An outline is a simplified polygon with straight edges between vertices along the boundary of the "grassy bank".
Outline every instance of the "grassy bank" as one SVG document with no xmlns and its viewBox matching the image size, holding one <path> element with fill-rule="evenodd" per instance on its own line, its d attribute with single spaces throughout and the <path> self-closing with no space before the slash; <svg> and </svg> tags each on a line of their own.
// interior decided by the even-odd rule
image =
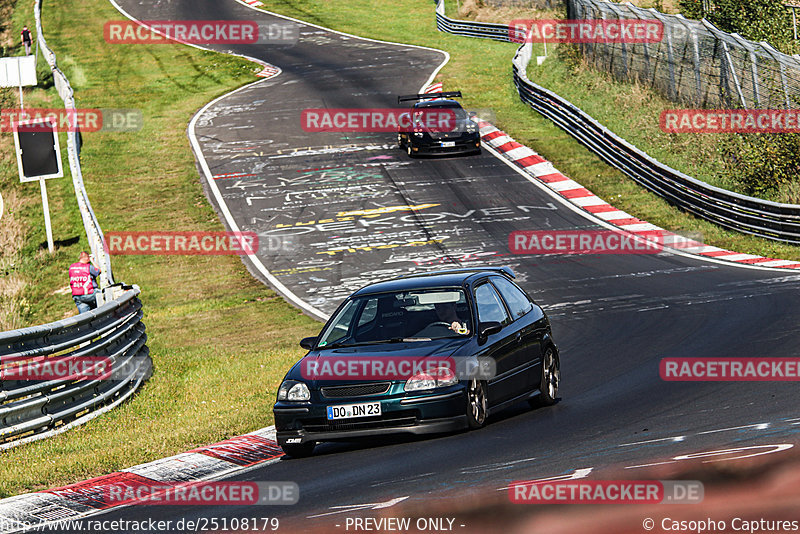
<svg viewBox="0 0 800 534">
<path fill-rule="evenodd" d="M 272 424 L 271 407 L 278 384 L 288 366 L 302 354 L 296 340 L 316 332 L 319 326 L 252 278 L 237 256 L 117 256 L 112 258 L 116 280 L 140 285 L 150 346 L 156 373 L 133 400 L 99 418 L 59 436 L 0 453 L 0 497 L 57 486 L 173 454 Z M 89 0 L 68 4 L 45 0 L 43 8 L 44 33 L 64 72 L 73 83 L 79 108 L 134 108 L 143 111 L 144 129 L 130 133 L 84 133 L 82 155 L 84 179 L 95 211 L 104 231 L 147 230 L 224 230 L 203 194 L 185 129 L 192 115 L 209 100 L 255 79 L 253 63 L 180 45 L 107 45 L 103 40 L 103 23 L 123 17 L 105 0 Z M 10 241 L 17 246 L 13 261 L 6 261 L 8 251 L 3 243 L 4 281 L 13 278 L 21 285 L 16 313 L 22 325 L 38 324 L 76 313 L 69 295 L 54 293 L 67 285 L 66 269 L 86 243 L 69 176 L 47 182 L 57 249 L 54 255 L 47 254 L 37 185 L 18 183 L 11 134 L 3 134 L 0 193 L 17 199 L 12 213 L 19 229 Z M 25 107 L 62 107 L 53 87 L 26 90 Z M 30 2 L 20 1 L 14 14 L 15 21 L 27 17 L 31 28 Z"/>
</svg>

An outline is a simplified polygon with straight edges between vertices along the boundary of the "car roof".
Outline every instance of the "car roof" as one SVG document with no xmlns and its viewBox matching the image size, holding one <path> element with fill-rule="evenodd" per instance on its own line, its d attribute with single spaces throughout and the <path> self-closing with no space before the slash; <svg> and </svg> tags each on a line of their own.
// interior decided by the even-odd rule
<svg viewBox="0 0 800 534">
<path fill-rule="evenodd" d="M 421 101 L 414 104 L 414 108 L 442 107 L 446 107 L 448 108 L 453 107 L 462 108 L 461 104 L 457 101 L 450 99 L 437 99 L 435 100 Z"/>
<path fill-rule="evenodd" d="M 481 268 L 467 268 L 411 274 L 390 280 L 373 283 L 360 289 L 352 295 L 357 296 L 387 292 L 446 287 L 461 287 L 466 283 L 487 275 L 502 275 L 510 279 L 514 278 L 513 271 L 507 267 L 485 267 Z"/>
</svg>

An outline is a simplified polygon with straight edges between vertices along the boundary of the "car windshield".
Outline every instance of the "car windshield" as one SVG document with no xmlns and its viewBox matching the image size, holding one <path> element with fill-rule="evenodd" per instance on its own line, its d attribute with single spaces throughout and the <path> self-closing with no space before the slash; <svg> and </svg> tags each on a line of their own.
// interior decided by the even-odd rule
<svg viewBox="0 0 800 534">
<path fill-rule="evenodd" d="M 472 331 L 471 316 L 464 292 L 460 289 L 435 289 L 431 290 L 416 290 L 360 296 L 347 301 L 320 336 L 318 346 L 325 347 L 405 341 L 428 341 L 433 339 L 468 336 Z"/>
</svg>

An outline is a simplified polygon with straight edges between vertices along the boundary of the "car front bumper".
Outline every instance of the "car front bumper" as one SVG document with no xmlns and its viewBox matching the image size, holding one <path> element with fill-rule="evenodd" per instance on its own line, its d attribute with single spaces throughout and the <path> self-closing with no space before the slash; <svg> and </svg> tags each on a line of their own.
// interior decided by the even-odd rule
<svg viewBox="0 0 800 534">
<path fill-rule="evenodd" d="M 453 154 L 480 152 L 480 137 L 476 135 L 477 136 L 464 139 L 434 140 L 420 140 L 412 136 L 410 144 L 413 155 Z M 454 146 L 441 146 L 445 142 L 453 142 Z"/>
<path fill-rule="evenodd" d="M 425 434 L 453 432 L 467 427 L 466 410 L 466 395 L 463 387 L 453 391 L 433 394 L 387 398 L 353 398 L 327 403 L 295 403 L 279 402 L 273 407 L 278 445 L 299 444 L 309 442 L 338 441 L 396 434 Z M 326 414 L 328 405 L 348 404 L 381 401 L 381 416 L 328 421 Z"/>
</svg>

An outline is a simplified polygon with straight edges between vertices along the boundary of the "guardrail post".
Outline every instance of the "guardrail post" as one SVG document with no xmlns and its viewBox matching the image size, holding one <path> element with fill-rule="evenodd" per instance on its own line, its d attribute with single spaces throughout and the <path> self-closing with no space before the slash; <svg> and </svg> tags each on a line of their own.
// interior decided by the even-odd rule
<svg viewBox="0 0 800 534">
<path fill-rule="evenodd" d="M 697 32 L 692 29 L 690 32 L 692 40 L 693 46 L 694 74 L 695 72 L 695 91 L 696 89 L 695 105 L 699 107 L 703 106 L 703 104 L 701 70 L 701 66 L 699 54 L 699 45 Z"/>
<path fill-rule="evenodd" d="M 779 67 L 780 75 L 784 97 L 784 101 L 785 109 L 791 109 L 789 92 L 784 62 L 779 59 L 778 52 L 768 43 L 763 41 L 759 43 L 766 52 L 778 63 Z"/>
</svg>

